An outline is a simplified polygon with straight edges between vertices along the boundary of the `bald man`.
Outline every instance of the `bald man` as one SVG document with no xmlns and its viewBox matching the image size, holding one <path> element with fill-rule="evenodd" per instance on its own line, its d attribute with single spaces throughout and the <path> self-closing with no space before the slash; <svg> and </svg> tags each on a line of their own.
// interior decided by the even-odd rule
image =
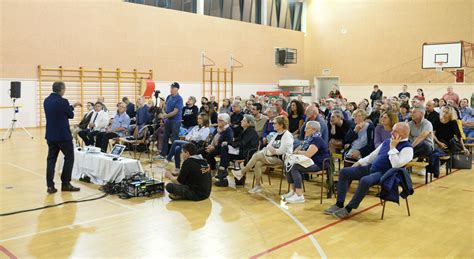
<svg viewBox="0 0 474 259">
<path fill-rule="evenodd" d="M 413 149 L 408 139 L 410 129 L 407 123 L 401 122 L 394 125 L 392 129 L 391 138 L 386 140 L 375 150 L 371 154 L 355 163 L 352 167 L 342 169 L 339 175 L 339 179 L 337 189 L 337 203 L 324 211 L 325 214 L 330 214 L 338 218 L 344 218 L 348 216 L 352 210 L 357 208 L 367 193 L 370 187 L 379 183 L 381 178 L 384 173 L 393 168 L 400 168 L 404 166 L 413 159 Z M 344 207 L 345 198 L 349 187 L 349 183 L 354 180 L 360 180 L 356 191 L 350 202 Z"/>
</svg>

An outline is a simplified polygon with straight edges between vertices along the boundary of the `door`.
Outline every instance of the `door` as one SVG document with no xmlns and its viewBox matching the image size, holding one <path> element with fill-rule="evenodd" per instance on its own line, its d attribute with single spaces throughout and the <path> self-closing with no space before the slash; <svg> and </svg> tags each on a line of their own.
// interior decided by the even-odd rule
<svg viewBox="0 0 474 259">
<path fill-rule="evenodd" d="M 316 93 L 316 96 L 313 96 L 313 101 L 317 101 L 321 97 L 327 97 L 327 96 L 331 89 L 334 84 L 339 85 L 339 78 L 340 77 L 336 77 L 332 76 L 334 77 L 315 77 L 315 88 L 313 92 Z M 338 90 L 339 88 L 339 86 L 338 85 Z"/>
</svg>

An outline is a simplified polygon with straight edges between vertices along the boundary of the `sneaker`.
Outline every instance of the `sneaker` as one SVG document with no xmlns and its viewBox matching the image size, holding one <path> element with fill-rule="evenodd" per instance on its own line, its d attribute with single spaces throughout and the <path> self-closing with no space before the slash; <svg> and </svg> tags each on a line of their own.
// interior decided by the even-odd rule
<svg viewBox="0 0 474 259">
<path fill-rule="evenodd" d="M 290 197 L 294 195 L 295 194 L 292 190 L 288 193 L 283 195 L 281 195 L 281 199 L 284 200 L 285 200 Z"/>
<path fill-rule="evenodd" d="M 240 180 L 244 175 L 242 174 L 242 170 L 239 170 L 231 169 L 231 171 L 235 178 L 237 178 L 237 180 Z"/>
<path fill-rule="evenodd" d="M 258 186 L 256 186 L 248 191 L 248 193 L 253 194 L 259 193 L 263 191 L 263 190 L 262 186 L 256 185 Z"/>
<path fill-rule="evenodd" d="M 154 157 L 153 156 L 153 160 L 156 160 L 154 161 L 159 160 L 166 160 L 164 156 L 158 155 Z"/>
<path fill-rule="evenodd" d="M 290 197 L 286 198 L 285 202 L 286 201 L 288 203 L 304 203 L 305 201 L 304 195 L 299 196 L 295 192 L 294 195 Z"/>
<path fill-rule="evenodd" d="M 324 209 L 324 214 L 331 215 L 336 211 L 342 208 L 339 207 L 335 204 L 333 205 L 327 209 L 325 211 Z"/>
<path fill-rule="evenodd" d="M 425 168 L 421 169 L 421 170 L 416 173 L 421 176 L 425 176 L 426 174 L 426 169 Z"/>
<path fill-rule="evenodd" d="M 350 213 L 345 209 L 347 208 L 341 208 L 332 213 L 333 216 L 340 219 L 344 218 L 348 216 L 349 216 Z"/>
<path fill-rule="evenodd" d="M 228 181 L 227 179 L 224 179 L 220 180 L 214 183 L 214 185 L 216 185 L 218 187 L 228 187 L 229 185 Z"/>
</svg>

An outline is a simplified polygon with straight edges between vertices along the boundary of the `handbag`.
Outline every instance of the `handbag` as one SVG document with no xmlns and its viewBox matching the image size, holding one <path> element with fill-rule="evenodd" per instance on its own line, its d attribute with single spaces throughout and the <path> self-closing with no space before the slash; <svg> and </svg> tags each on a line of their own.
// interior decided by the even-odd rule
<svg viewBox="0 0 474 259">
<path fill-rule="evenodd" d="M 450 141 L 448 145 L 448 150 L 449 148 L 450 153 L 454 154 L 463 151 L 462 145 L 460 141 L 456 135 L 454 135 L 454 136 Z"/>
<path fill-rule="evenodd" d="M 458 153 L 452 154 L 452 168 L 457 169 L 471 169 L 472 167 L 472 155 L 470 154 L 465 154 L 464 152 L 460 152 Z"/>
<path fill-rule="evenodd" d="M 304 168 L 308 168 L 309 166 L 314 165 L 314 163 L 312 159 L 307 157 L 303 155 L 295 154 L 290 154 L 285 157 L 285 167 L 287 172 L 289 172 L 292 168 L 294 164 L 298 164 L 304 167 Z"/>
</svg>

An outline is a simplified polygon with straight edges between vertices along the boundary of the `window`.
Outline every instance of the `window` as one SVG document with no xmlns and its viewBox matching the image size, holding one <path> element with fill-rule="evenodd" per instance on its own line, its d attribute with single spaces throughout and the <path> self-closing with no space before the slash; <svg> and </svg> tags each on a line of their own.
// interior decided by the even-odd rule
<svg viewBox="0 0 474 259">
<path fill-rule="evenodd" d="M 204 3 L 203 15 L 218 17 L 246 22 L 260 24 L 264 22 L 269 26 L 300 31 L 301 31 L 303 4 L 304 0 L 125 0 L 131 3 L 135 3 L 182 11 L 196 13 L 198 3 Z M 262 21 L 262 11 L 266 16 L 266 21 Z"/>
<path fill-rule="evenodd" d="M 170 9 L 188 12 L 196 13 L 197 4 L 197 0 L 128 0 L 128 2 L 153 6 Z"/>
</svg>

